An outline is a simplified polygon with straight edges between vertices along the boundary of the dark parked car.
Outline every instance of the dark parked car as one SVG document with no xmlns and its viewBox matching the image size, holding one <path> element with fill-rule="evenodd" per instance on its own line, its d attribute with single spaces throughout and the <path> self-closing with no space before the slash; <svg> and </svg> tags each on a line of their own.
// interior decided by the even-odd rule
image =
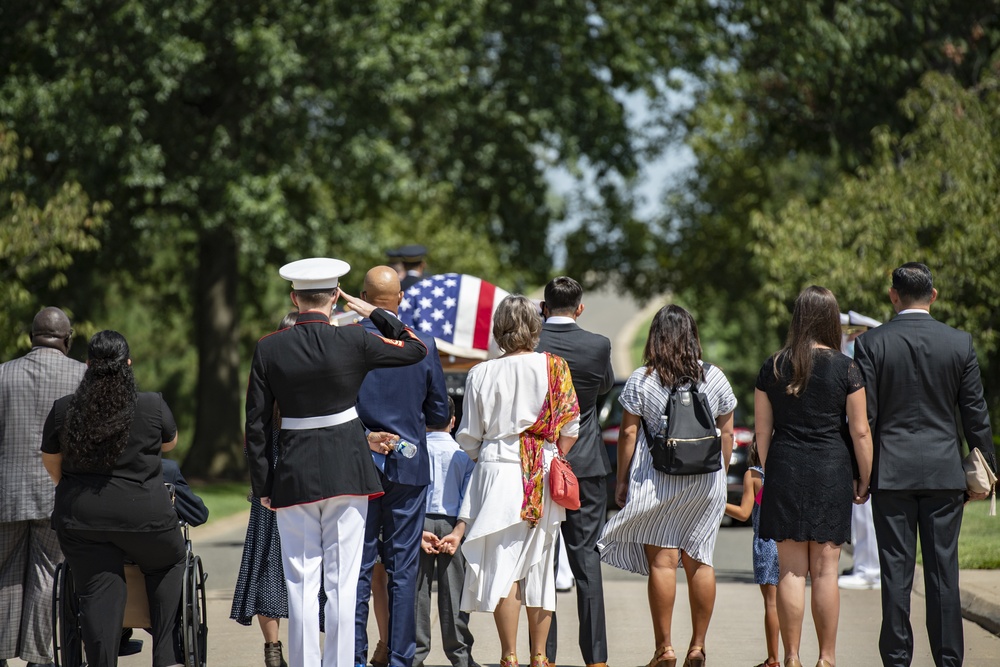
<svg viewBox="0 0 1000 667">
<path fill-rule="evenodd" d="M 598 399 L 598 417 L 604 443 L 610 459 L 612 471 L 608 478 L 608 509 L 618 509 L 614 496 L 615 492 L 617 468 L 617 442 L 623 409 L 618 399 L 624 385 L 625 381 L 616 381 L 611 390 Z M 739 407 L 735 413 L 734 444 L 727 476 L 727 502 L 737 504 L 741 502 L 743 491 L 743 478 L 748 466 L 748 457 L 749 447 L 753 439 L 753 431 L 744 425 Z"/>
</svg>

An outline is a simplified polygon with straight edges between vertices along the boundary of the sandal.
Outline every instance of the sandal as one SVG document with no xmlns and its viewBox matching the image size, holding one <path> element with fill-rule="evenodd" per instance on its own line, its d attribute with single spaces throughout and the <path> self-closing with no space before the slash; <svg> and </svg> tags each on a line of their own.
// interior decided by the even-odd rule
<svg viewBox="0 0 1000 667">
<path fill-rule="evenodd" d="M 704 647 L 700 646 L 692 646 L 688 648 L 688 653 L 682 667 L 705 667 L 707 658 Z M 691 653 L 700 653 L 700 657 L 692 657 Z"/>
<path fill-rule="evenodd" d="M 771 661 L 765 660 L 754 667 L 781 667 L 781 663 L 777 660 Z"/>
<path fill-rule="evenodd" d="M 544 654 L 538 653 L 533 656 L 531 660 L 531 667 L 550 667 L 550 664 L 547 658 Z"/>
<path fill-rule="evenodd" d="M 647 667 L 676 667 L 677 655 L 673 655 L 670 657 L 666 657 L 667 652 L 673 654 L 674 650 L 670 644 L 664 647 L 659 649 L 655 652 L 652 660 L 648 663 Z"/>
<path fill-rule="evenodd" d="M 506 657 L 502 657 L 500 661 L 500 667 L 519 667 L 518 660 L 515 653 L 509 653 Z"/>
</svg>

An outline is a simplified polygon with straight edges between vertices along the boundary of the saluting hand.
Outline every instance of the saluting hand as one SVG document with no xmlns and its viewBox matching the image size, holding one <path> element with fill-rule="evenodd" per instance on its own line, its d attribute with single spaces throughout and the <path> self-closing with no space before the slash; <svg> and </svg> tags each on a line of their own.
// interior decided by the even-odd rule
<svg viewBox="0 0 1000 667">
<path fill-rule="evenodd" d="M 338 295 L 343 297 L 349 308 L 363 317 L 369 317 L 374 310 L 375 306 L 359 298 L 351 296 L 341 289 L 338 289 Z"/>
</svg>

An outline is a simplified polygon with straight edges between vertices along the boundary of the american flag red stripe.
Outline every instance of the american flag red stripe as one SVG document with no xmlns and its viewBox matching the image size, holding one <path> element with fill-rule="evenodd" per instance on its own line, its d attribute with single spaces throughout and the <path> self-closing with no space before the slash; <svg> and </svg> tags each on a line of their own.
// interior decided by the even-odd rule
<svg viewBox="0 0 1000 667">
<path fill-rule="evenodd" d="M 494 307 L 494 300 L 496 289 L 494 285 L 483 280 L 480 284 L 479 298 L 476 315 L 476 320 L 473 343 L 474 348 L 484 350 L 488 348 L 492 325 L 492 315 Z"/>
</svg>

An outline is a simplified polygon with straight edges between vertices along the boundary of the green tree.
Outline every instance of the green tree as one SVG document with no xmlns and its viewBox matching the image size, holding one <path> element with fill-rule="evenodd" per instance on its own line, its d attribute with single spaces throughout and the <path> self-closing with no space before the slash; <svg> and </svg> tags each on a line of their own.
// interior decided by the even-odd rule
<svg viewBox="0 0 1000 667">
<path fill-rule="evenodd" d="M 101 225 L 101 214 L 107 211 L 103 204 L 93 205 L 77 183 L 64 183 L 57 187 L 52 197 L 45 202 L 35 202 L 22 191 L 11 187 L 10 176 L 17 170 L 20 158 L 32 155 L 29 148 L 19 147 L 17 134 L 0 124 L 0 359 L 7 359 L 30 347 L 29 328 L 35 313 L 47 303 L 45 298 L 66 284 L 65 270 L 72 264 L 74 255 L 95 250 L 99 246 L 93 232 Z M 59 305 L 58 300 L 48 305 Z"/>
<path fill-rule="evenodd" d="M 713 4 L 714 10 L 689 32 L 701 38 L 681 43 L 678 64 L 690 79 L 692 106 L 677 112 L 682 122 L 681 139 L 693 152 L 697 162 L 686 177 L 665 193 L 665 216 L 653 221 L 635 221 L 632 206 L 598 211 L 572 241 L 571 270 L 578 273 L 590 265 L 620 271 L 624 285 L 641 294 L 671 289 L 684 295 L 685 303 L 715 322 L 701 321 L 721 337 L 733 357 L 717 360 L 748 375 L 773 349 L 781 334 L 766 309 L 762 287 L 769 270 L 751 250 L 757 238 L 749 222 L 757 215 L 774 216 L 792 199 L 807 207 L 820 203 L 843 175 L 869 163 L 873 157 L 871 131 L 878 126 L 900 135 L 912 129 L 912 120 L 897 103 L 930 71 L 947 74 L 966 87 L 975 86 L 993 69 L 1000 44 L 1000 8 L 995 1 L 939 0 L 848 2 L 742 0 Z"/>
<path fill-rule="evenodd" d="M 77 268 L 72 286 L 94 312 L 131 312 L 113 300 L 145 298 L 145 317 L 130 317 L 129 325 L 148 328 L 172 307 L 187 308 L 179 323 L 198 357 L 195 438 L 185 465 L 190 473 L 238 475 L 243 465 L 240 416 L 241 366 L 249 343 L 274 317 L 267 309 L 274 266 L 303 253 L 340 255 L 360 265 L 381 260 L 384 248 L 420 228 L 442 243 L 437 267 L 492 271 L 511 282 L 542 280 L 549 269 L 548 227 L 562 212 L 549 196 L 544 171 L 550 164 L 593 166 L 600 184 L 633 177 L 640 145 L 616 94 L 639 89 L 659 95 L 658 81 L 679 53 L 676 39 L 711 13 L 700 2 L 662 3 L 636 1 L 597 5 L 583 0 L 525 5 L 513 2 L 382 0 L 362 4 L 333 0 L 211 2 L 207 0 L 64 0 L 47 3 L 13 0 L 0 8 L 0 117 L 37 149 L 16 171 L 17 186 L 34 197 L 50 197 L 53 182 L 78 181 L 85 192 L 112 202 L 99 257 Z M 159 349 L 176 349 L 176 331 L 156 331 L 172 343 Z"/>
<path fill-rule="evenodd" d="M 764 289 L 772 322 L 787 322 L 788 306 L 803 287 L 816 282 L 834 290 L 843 309 L 851 308 L 885 321 L 893 315 L 886 293 L 891 269 L 907 261 L 923 261 L 931 267 L 940 296 L 932 310 L 936 317 L 973 334 L 993 419 L 1000 418 L 1000 241 L 997 194 L 1000 190 L 1000 78 L 990 76 L 970 90 L 951 77 L 931 72 L 902 102 L 899 108 L 913 128 L 902 136 L 882 127 L 875 131 L 873 164 L 837 179 L 828 195 L 816 205 L 797 197 L 775 215 L 756 214 L 751 225 L 758 239 L 752 252 L 765 271 Z"/>
</svg>

